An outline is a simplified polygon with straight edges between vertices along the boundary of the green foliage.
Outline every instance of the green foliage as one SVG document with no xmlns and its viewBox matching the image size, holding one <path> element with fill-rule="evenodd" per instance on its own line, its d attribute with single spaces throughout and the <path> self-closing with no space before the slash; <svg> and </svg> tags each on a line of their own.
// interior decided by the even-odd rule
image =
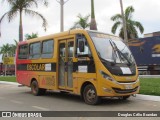
<svg viewBox="0 0 160 120">
<path fill-rule="evenodd" d="M 151 95 L 153 95 L 160 96 L 160 79 L 158 78 L 140 78 L 140 94 Z M 16 81 L 16 77 L 12 76 L 10 77 L 6 77 L 0 76 L 0 81 L 17 82 Z"/>
<path fill-rule="evenodd" d="M 0 76 L 0 81 L 12 82 L 16 82 L 16 77 L 13 76 L 9 77 L 11 76 L 6 76 L 4 77 Z"/>
<path fill-rule="evenodd" d="M 0 48 L 0 54 L 2 54 L 2 59 L 5 57 L 14 57 L 16 49 L 18 43 L 15 39 L 14 42 L 15 40 L 15 44 L 8 44 L 8 43 L 4 45 L 1 47 Z"/>
<path fill-rule="evenodd" d="M 90 15 L 87 15 L 83 17 L 80 13 L 77 17 L 78 17 L 78 21 L 76 21 L 71 29 L 80 28 L 86 29 L 86 27 L 87 29 L 90 25 L 89 21 L 88 23 Z"/>
<path fill-rule="evenodd" d="M 3 2 L 8 2 L 10 7 L 10 10 L 8 12 L 4 13 L 0 19 L 0 25 L 1 25 L 3 20 L 4 20 L 5 17 L 7 17 L 9 23 L 10 22 L 14 19 L 19 15 L 20 21 L 19 35 L 19 39 L 20 41 L 23 40 L 23 35 L 22 14 L 28 15 L 32 17 L 37 17 L 37 18 L 42 20 L 42 26 L 46 32 L 47 22 L 47 20 L 45 19 L 43 15 L 33 10 L 30 9 L 35 7 L 36 8 L 37 8 L 39 3 L 43 3 L 46 7 L 48 4 L 48 0 L 3 0 Z"/>
<path fill-rule="evenodd" d="M 132 18 L 134 11 L 135 11 L 133 7 L 131 6 L 130 6 L 126 8 L 125 12 L 124 16 L 125 14 L 126 23 L 127 31 L 128 39 L 138 38 L 138 31 L 136 30 L 139 30 L 141 34 L 144 32 L 144 29 L 141 23 L 137 21 L 134 21 Z M 122 38 L 124 38 L 123 27 L 123 18 L 121 14 L 117 14 L 113 16 L 112 15 L 111 20 L 115 22 L 112 27 L 111 31 L 114 35 L 118 29 L 119 27 L 120 29 L 119 36 Z"/>
<path fill-rule="evenodd" d="M 155 95 L 160 96 L 160 78 L 141 78 L 140 81 L 140 94 L 151 95 Z"/>
<path fill-rule="evenodd" d="M 25 36 L 25 40 L 34 39 L 32 38 L 37 38 L 38 37 L 38 33 L 33 33 L 31 34 L 26 34 Z"/>
</svg>

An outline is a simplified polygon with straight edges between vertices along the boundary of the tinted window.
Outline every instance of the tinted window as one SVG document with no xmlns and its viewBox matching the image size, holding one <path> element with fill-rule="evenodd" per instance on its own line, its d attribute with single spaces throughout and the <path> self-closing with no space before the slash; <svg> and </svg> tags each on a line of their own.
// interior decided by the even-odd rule
<svg viewBox="0 0 160 120">
<path fill-rule="evenodd" d="M 53 47 L 54 45 L 53 40 L 47 40 L 49 41 L 44 41 L 42 47 L 42 58 L 51 58 L 53 55 Z"/>
<path fill-rule="evenodd" d="M 21 59 L 27 59 L 28 55 L 28 45 L 23 45 L 19 46 L 19 51 L 18 58 Z"/>
<path fill-rule="evenodd" d="M 41 50 L 41 43 L 39 42 L 35 43 L 30 44 L 30 51 L 29 54 L 30 52 L 29 58 L 32 59 L 40 58 Z"/>
</svg>

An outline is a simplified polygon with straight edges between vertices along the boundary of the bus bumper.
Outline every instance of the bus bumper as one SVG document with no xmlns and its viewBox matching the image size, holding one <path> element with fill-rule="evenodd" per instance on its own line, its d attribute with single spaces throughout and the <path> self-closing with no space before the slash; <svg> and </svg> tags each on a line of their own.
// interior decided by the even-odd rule
<svg viewBox="0 0 160 120">
<path fill-rule="evenodd" d="M 123 84 L 111 86 L 113 85 L 110 86 L 108 85 L 105 86 L 102 86 L 99 92 L 99 95 L 97 96 L 112 97 L 124 96 L 133 95 L 139 93 L 140 87 L 139 82 L 132 84 Z"/>
</svg>

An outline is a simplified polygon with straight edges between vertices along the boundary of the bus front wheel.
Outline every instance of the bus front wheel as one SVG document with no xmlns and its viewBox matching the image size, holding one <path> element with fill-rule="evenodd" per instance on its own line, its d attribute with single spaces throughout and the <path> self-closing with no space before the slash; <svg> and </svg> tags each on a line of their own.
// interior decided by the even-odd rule
<svg viewBox="0 0 160 120">
<path fill-rule="evenodd" d="M 31 88 L 32 94 L 36 96 L 43 95 L 45 94 L 46 90 L 46 89 L 39 88 L 38 83 L 35 79 L 31 84 Z"/>
<path fill-rule="evenodd" d="M 85 87 L 83 91 L 83 98 L 86 104 L 92 105 L 96 105 L 96 104 L 100 103 L 100 98 L 101 97 L 97 96 L 97 93 L 95 87 L 91 84 L 90 84 L 86 86 Z"/>
</svg>

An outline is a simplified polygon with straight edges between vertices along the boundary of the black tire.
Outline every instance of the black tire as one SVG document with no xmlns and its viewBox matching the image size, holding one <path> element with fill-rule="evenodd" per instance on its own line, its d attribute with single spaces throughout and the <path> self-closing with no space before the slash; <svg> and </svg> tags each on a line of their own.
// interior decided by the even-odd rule
<svg viewBox="0 0 160 120">
<path fill-rule="evenodd" d="M 31 88 L 32 94 L 36 96 L 43 95 L 45 94 L 46 90 L 46 89 L 39 88 L 37 81 L 33 81 L 31 84 Z"/>
<path fill-rule="evenodd" d="M 95 87 L 91 84 L 90 84 L 86 86 L 85 87 L 83 91 L 83 98 L 86 104 L 93 105 L 99 104 L 101 99 L 98 95 L 97 97 L 97 93 Z"/>
</svg>

